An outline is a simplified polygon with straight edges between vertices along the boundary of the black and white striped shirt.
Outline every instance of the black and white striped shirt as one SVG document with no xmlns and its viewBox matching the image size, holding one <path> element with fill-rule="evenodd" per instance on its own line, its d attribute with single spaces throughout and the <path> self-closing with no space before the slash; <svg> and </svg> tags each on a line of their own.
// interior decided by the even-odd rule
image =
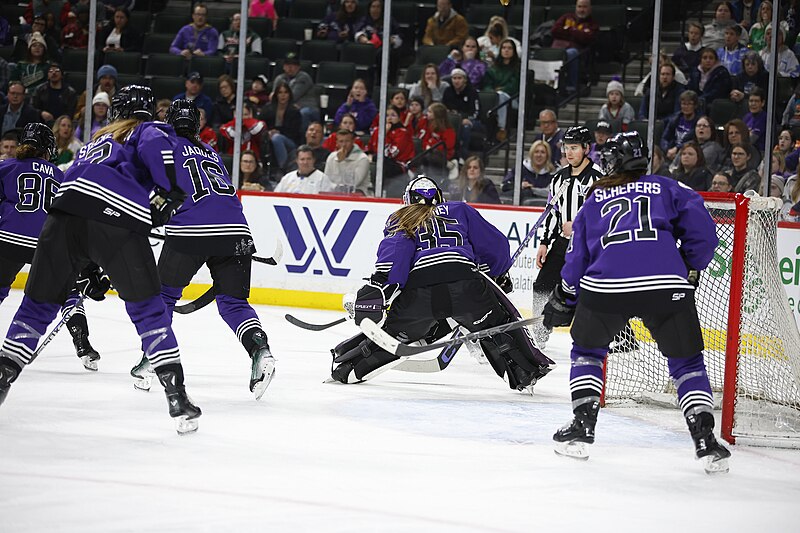
<svg viewBox="0 0 800 533">
<path fill-rule="evenodd" d="M 549 246 L 558 236 L 562 235 L 562 223 L 572 221 L 585 200 L 589 189 L 594 182 L 601 178 L 603 174 L 599 166 L 590 162 L 578 176 L 571 176 L 572 167 L 568 165 L 558 170 L 550 183 L 550 197 L 556 197 L 566 179 L 570 182 L 557 202 L 555 207 L 547 216 L 543 224 L 543 231 L 539 243 Z"/>
</svg>

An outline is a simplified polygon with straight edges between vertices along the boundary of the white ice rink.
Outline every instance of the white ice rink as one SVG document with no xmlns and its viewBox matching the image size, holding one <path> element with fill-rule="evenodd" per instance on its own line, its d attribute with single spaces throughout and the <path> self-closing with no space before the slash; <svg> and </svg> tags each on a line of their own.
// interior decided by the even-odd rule
<svg viewBox="0 0 800 533">
<path fill-rule="evenodd" d="M 329 348 L 355 331 L 349 323 L 319 333 L 299 330 L 282 319 L 286 311 L 309 321 L 328 322 L 342 313 L 258 306 L 258 311 L 278 361 L 276 378 L 260 403 L 248 393 L 249 359 L 213 306 L 175 320 L 189 393 L 203 410 L 198 433 L 181 437 L 176 434 L 159 384 L 149 394 L 134 390 L 128 371 L 140 356 L 138 339 L 118 298 L 86 305 L 93 344 L 102 354 L 99 373 L 84 371 L 64 330 L 13 386 L 0 412 L 0 533 L 37 532 L 189 531 L 352 532 L 574 532 L 800 532 L 800 451 L 734 447 L 730 475 L 709 477 L 693 458 L 692 444 L 679 410 L 606 409 L 601 412 L 595 445 L 588 463 L 557 457 L 551 447 L 551 434 L 571 417 L 568 395 L 568 335 L 556 334 L 548 352 L 560 366 L 538 385 L 534 397 L 513 392 L 486 366 L 479 366 L 464 350 L 442 374 L 413 374 L 391 371 L 363 385 L 322 384 L 330 370 Z M 14 291 L 0 308 L 0 328 L 5 331 L 21 299 L 21 291 Z"/>
</svg>

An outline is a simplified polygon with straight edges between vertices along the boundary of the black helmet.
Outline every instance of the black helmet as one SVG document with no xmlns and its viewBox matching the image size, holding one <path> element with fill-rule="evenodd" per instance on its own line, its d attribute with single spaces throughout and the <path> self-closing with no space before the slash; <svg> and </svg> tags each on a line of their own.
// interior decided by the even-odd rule
<svg viewBox="0 0 800 533">
<path fill-rule="evenodd" d="M 171 125 L 179 135 L 191 138 L 195 138 L 199 135 L 200 127 L 200 113 L 195 103 L 185 99 L 180 99 L 172 102 L 166 112 L 165 121 Z"/>
<path fill-rule="evenodd" d="M 435 181 L 425 175 L 419 175 L 410 181 L 405 190 L 403 197 L 403 201 L 404 205 L 420 204 L 435 205 L 439 204 L 443 202 L 443 195 L 441 190 Z"/>
<path fill-rule="evenodd" d="M 26 125 L 23 129 L 20 138 L 19 145 L 31 145 L 44 153 L 44 158 L 48 160 L 53 160 L 57 154 L 56 141 L 53 131 L 42 123 L 34 122 Z"/>
<path fill-rule="evenodd" d="M 562 140 L 562 145 L 567 144 L 579 144 L 589 146 L 593 141 L 592 135 L 588 128 L 584 126 L 572 126 L 566 130 Z"/>
<path fill-rule="evenodd" d="M 601 161 L 605 175 L 609 175 L 623 171 L 646 171 L 649 161 L 649 156 L 647 147 L 642 140 L 638 132 L 629 132 L 625 133 L 619 133 L 606 142 L 601 149 Z"/>
<path fill-rule="evenodd" d="M 111 108 L 109 115 L 109 120 L 113 122 L 120 119 L 134 118 L 146 121 L 152 120 L 155 108 L 155 101 L 152 90 L 148 87 L 140 85 L 130 85 L 121 89 L 113 96 Z"/>
</svg>

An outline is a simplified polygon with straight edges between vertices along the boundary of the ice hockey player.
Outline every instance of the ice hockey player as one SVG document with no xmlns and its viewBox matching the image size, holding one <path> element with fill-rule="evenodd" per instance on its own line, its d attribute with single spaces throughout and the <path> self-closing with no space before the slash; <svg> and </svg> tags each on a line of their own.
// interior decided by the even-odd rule
<svg viewBox="0 0 800 533">
<path fill-rule="evenodd" d="M 24 127 L 15 157 L 0 163 L 0 303 L 7 297 L 11 285 L 24 264 L 32 262 L 40 231 L 52 202 L 64 177 L 62 171 L 50 162 L 56 153 L 56 142 L 52 130 L 42 123 L 30 123 Z M 62 314 L 71 314 L 66 326 L 72 335 L 77 355 L 87 370 L 97 371 L 99 354 L 89 343 L 89 332 L 82 303 L 78 304 L 78 291 L 73 289 L 61 310 Z M 78 279 L 83 279 L 92 274 L 87 270 Z"/>
<path fill-rule="evenodd" d="M 161 298 L 159 277 L 147 236 L 153 225 L 163 225 L 186 196 L 176 185 L 173 154 L 177 141 L 172 126 L 152 121 L 154 101 L 151 88 L 133 85 L 121 89 L 113 97 L 109 124 L 96 132 L 93 141 L 79 150 L 74 163 L 68 170 L 42 229 L 23 299 L 0 350 L 0 402 L 5 399 L 11 385 L 25 366 L 31 362 L 37 343 L 65 300 L 79 273 L 92 262 L 107 272 L 141 338 L 142 348 L 152 363 L 166 393 L 170 416 L 174 418 L 179 434 L 196 431 L 201 411 L 186 394 L 179 351 L 166 308 Z M 90 297 L 100 297 L 108 288 L 99 277 L 90 277 L 82 290 Z"/>
<path fill-rule="evenodd" d="M 601 155 L 607 177 L 597 181 L 573 223 L 571 239 L 562 273 L 563 281 L 555 289 L 543 313 L 548 326 L 571 325 L 572 339 L 570 385 L 574 419 L 554 434 L 557 454 L 588 459 L 588 445 L 594 442 L 601 390 L 603 385 L 603 365 L 612 336 L 633 316 L 639 316 L 666 357 L 671 377 L 677 390 L 679 402 L 695 445 L 695 452 L 708 473 L 727 472 L 730 452 L 715 439 L 712 393 L 703 358 L 704 345 L 694 299 L 700 272 L 710 263 L 718 241 L 714 223 L 697 193 L 673 179 L 655 175 L 645 175 L 648 164 L 647 148 L 636 132 L 617 135 L 603 147 Z"/>
<path fill-rule="evenodd" d="M 207 265 L 214 281 L 215 297 L 220 315 L 237 336 L 252 360 L 249 386 L 258 401 L 264 393 L 274 375 L 275 363 L 257 314 L 247 302 L 250 288 L 251 259 L 255 246 L 238 197 L 224 164 L 217 153 L 199 140 L 200 118 L 199 111 L 193 102 L 181 99 L 172 102 L 166 113 L 165 119 L 174 129 L 178 137 L 174 154 L 177 186 L 191 193 L 165 227 L 166 237 L 158 262 L 158 269 L 161 280 L 161 296 L 171 318 L 176 303 L 185 288 L 203 264 Z M 143 374 L 148 361 L 144 355 L 142 361 L 130 373 L 143 381 L 137 382 L 137 388 L 148 389 L 149 379 Z"/>
<path fill-rule="evenodd" d="M 425 337 L 437 323 L 450 317 L 470 331 L 477 331 L 515 320 L 515 310 L 504 308 L 495 292 L 499 286 L 511 287 L 507 272 L 512 264 L 505 236 L 481 216 L 474 208 L 463 202 L 443 202 L 442 192 L 433 180 L 425 176 L 418 176 L 407 185 L 403 198 L 404 207 L 389 216 L 378 252 L 375 272 L 358 292 L 353 307 L 356 325 L 367 316 L 382 326 L 385 331 L 405 342 L 417 341 Z M 512 389 L 525 390 L 551 370 L 552 361 L 534 347 L 528 335 L 520 329 L 481 340 L 481 347 L 496 373 L 505 379 Z M 352 383 L 367 380 L 395 365 L 400 359 L 369 340 L 356 336 L 334 348 L 334 356 L 342 362 L 332 370 L 332 378 L 342 383 Z M 480 273 L 483 268 L 497 283 Z"/>
</svg>

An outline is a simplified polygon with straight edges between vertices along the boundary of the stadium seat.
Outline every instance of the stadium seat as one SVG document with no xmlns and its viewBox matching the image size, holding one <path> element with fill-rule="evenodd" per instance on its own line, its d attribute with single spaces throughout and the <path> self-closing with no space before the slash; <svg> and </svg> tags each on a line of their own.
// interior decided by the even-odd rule
<svg viewBox="0 0 800 533">
<path fill-rule="evenodd" d="M 62 57 L 61 66 L 64 71 L 86 71 L 87 59 L 88 55 L 86 49 L 65 48 Z"/>
<path fill-rule="evenodd" d="M 276 38 L 271 38 L 267 39 L 262 39 L 262 51 L 263 56 L 272 60 L 283 60 L 289 52 L 298 53 L 299 51 L 299 47 L 296 41 L 292 39 Z"/>
<path fill-rule="evenodd" d="M 253 56 L 245 58 L 245 78 L 253 80 L 259 75 L 263 74 L 270 78 L 277 74 L 272 73 L 271 65 L 269 59 L 262 57 L 254 57 Z"/>
<path fill-rule="evenodd" d="M 186 15 L 178 14 L 176 15 L 163 13 L 156 16 L 153 28 L 154 33 L 170 34 L 174 37 L 178 32 L 182 28 L 186 25 L 191 23 L 192 20 L 191 15 Z"/>
<path fill-rule="evenodd" d="M 737 104 L 726 98 L 719 98 L 710 103 L 708 115 L 716 125 L 722 126 L 732 119 L 737 118 L 738 107 Z"/>
<path fill-rule="evenodd" d="M 254 32 L 262 38 L 262 50 L 263 48 L 263 39 L 270 37 L 273 33 L 273 24 L 271 19 L 258 17 L 248 18 L 248 30 Z"/>
<path fill-rule="evenodd" d="M 339 51 L 335 42 L 328 40 L 313 40 L 306 41 L 301 45 L 300 56 L 301 59 L 308 60 L 315 64 L 330 61 L 338 61 L 339 57 Z"/>
<path fill-rule="evenodd" d="M 290 18 L 310 20 L 313 23 L 319 23 L 326 16 L 329 3 L 325 0 L 293 0 L 290 7 L 289 16 Z"/>
<path fill-rule="evenodd" d="M 187 72 L 185 71 L 187 62 L 183 57 L 170 54 L 151 54 L 148 58 L 145 68 L 145 73 L 146 77 L 161 76 L 181 77 Z"/>
<path fill-rule="evenodd" d="M 422 65 L 432 63 L 438 66 L 447 56 L 450 51 L 450 47 L 446 45 L 435 45 L 433 46 L 420 46 L 417 52 L 415 63 Z"/>
<path fill-rule="evenodd" d="M 350 62 L 360 66 L 374 67 L 376 64 L 376 48 L 370 44 L 363 44 L 348 42 L 342 45 L 340 60 L 344 62 Z"/>
<path fill-rule="evenodd" d="M 132 74 L 139 75 L 141 71 L 142 54 L 138 52 L 110 52 L 112 53 L 105 53 L 103 62 L 114 66 L 120 74 Z"/>
<path fill-rule="evenodd" d="M 423 64 L 412 64 L 407 68 L 404 78 L 404 84 L 408 86 L 418 82 L 420 79 L 424 66 Z"/>
<path fill-rule="evenodd" d="M 530 27 L 531 33 L 539 25 L 547 20 L 547 6 L 536 5 L 531 7 L 530 12 Z M 509 25 L 522 27 L 523 23 L 524 6 L 520 4 L 516 4 L 511 6 L 509 13 L 508 21 Z"/>
<path fill-rule="evenodd" d="M 225 61 L 222 56 L 196 56 L 191 59 L 187 71 L 198 71 L 205 79 L 216 78 L 225 72 Z"/>
<path fill-rule="evenodd" d="M 129 23 L 131 27 L 136 28 L 140 33 L 145 34 L 151 32 L 152 18 L 151 12 L 146 11 L 131 11 L 130 16 Z"/>
<path fill-rule="evenodd" d="M 505 17 L 505 7 L 498 2 L 491 4 L 476 4 L 470 5 L 466 14 L 466 19 L 469 24 L 486 26 L 493 15 L 495 16 Z"/>
<path fill-rule="evenodd" d="M 83 71 L 65 71 L 64 73 L 66 82 L 75 89 L 75 90 L 79 95 L 86 90 L 86 72 L 85 67 Z"/>
<path fill-rule="evenodd" d="M 156 99 L 168 99 L 172 100 L 175 96 L 185 91 L 185 82 L 182 78 L 173 76 L 158 76 L 160 77 L 155 77 L 150 80 L 150 85 Z"/>
<path fill-rule="evenodd" d="M 169 49 L 171 44 L 174 39 L 175 35 L 152 33 L 144 37 L 142 54 L 165 53 L 169 53 Z"/>
<path fill-rule="evenodd" d="M 117 87 L 123 87 L 134 84 L 141 85 L 147 85 L 146 81 L 142 75 L 137 73 L 131 74 L 118 74 L 117 81 Z"/>
<path fill-rule="evenodd" d="M 353 63 L 333 61 L 324 61 L 318 64 L 316 83 L 328 87 L 337 87 L 346 88 L 350 86 L 356 78 L 356 65 Z"/>
<path fill-rule="evenodd" d="M 305 40 L 305 30 L 314 26 L 310 20 L 302 19 L 280 18 L 274 35 L 279 38 L 292 39 L 298 42 L 301 42 Z"/>
</svg>

